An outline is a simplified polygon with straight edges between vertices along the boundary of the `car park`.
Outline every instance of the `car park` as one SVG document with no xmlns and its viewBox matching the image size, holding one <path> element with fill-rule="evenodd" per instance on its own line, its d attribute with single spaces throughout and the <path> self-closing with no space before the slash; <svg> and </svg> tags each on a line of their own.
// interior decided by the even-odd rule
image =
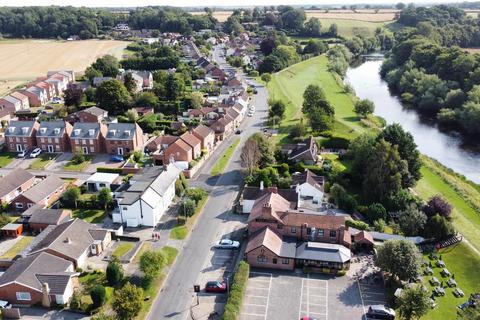
<svg viewBox="0 0 480 320">
<path fill-rule="evenodd" d="M 28 150 L 26 149 L 17 154 L 17 157 L 20 158 L 25 158 L 27 156 L 28 152 Z"/>
<path fill-rule="evenodd" d="M 224 281 L 209 281 L 206 283 L 205 290 L 206 292 L 215 293 L 223 293 L 227 292 L 227 283 Z"/>
<path fill-rule="evenodd" d="M 216 246 L 215 244 L 215 248 L 222 249 L 237 249 L 240 247 L 240 243 L 238 241 L 234 241 L 229 239 L 223 239 L 219 241 L 219 242 Z"/>
<path fill-rule="evenodd" d="M 36 148 L 30 153 L 30 157 L 32 158 L 36 158 L 39 154 L 40 155 L 42 151 L 40 148 Z"/>
<path fill-rule="evenodd" d="M 367 319 L 379 319 L 394 320 L 395 318 L 395 311 L 392 309 L 382 305 L 373 305 L 369 307 L 367 314 Z"/>
</svg>

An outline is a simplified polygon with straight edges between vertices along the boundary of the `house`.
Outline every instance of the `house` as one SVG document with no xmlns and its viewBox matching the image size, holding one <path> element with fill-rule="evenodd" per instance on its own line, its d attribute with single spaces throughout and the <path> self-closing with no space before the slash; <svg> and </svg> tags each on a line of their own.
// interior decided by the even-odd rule
<svg viewBox="0 0 480 320">
<path fill-rule="evenodd" d="M 0 101 L 0 122 L 2 123 L 6 123 L 10 122 L 14 112 L 12 108 L 11 110 L 11 107 L 6 107 L 2 105 L 1 104 L 2 102 Z"/>
<path fill-rule="evenodd" d="M 215 134 L 216 141 L 222 141 L 232 133 L 234 129 L 234 122 L 233 120 L 230 116 L 226 115 L 213 122 L 210 126 L 210 128 L 214 130 Z"/>
<path fill-rule="evenodd" d="M 123 83 L 125 83 L 125 78 L 127 74 L 130 74 L 136 86 L 134 90 L 133 89 L 134 93 L 138 93 L 138 92 L 142 91 L 143 87 L 143 78 L 136 73 L 131 71 L 127 71 L 117 77 L 117 79 Z"/>
<path fill-rule="evenodd" d="M 206 75 L 216 80 L 222 81 L 222 82 L 226 80 L 227 79 L 227 75 L 226 74 L 223 70 L 218 67 L 214 66 L 214 67 L 207 71 Z"/>
<path fill-rule="evenodd" d="M 71 148 L 72 152 L 76 153 L 85 154 L 97 154 L 105 152 L 105 137 L 107 133 L 107 127 L 103 123 L 93 122 L 75 122 L 72 130 L 70 136 L 70 140 Z"/>
<path fill-rule="evenodd" d="M 35 87 L 41 89 L 42 91 L 43 89 L 46 94 L 46 96 L 47 102 L 51 100 L 54 97 L 55 93 L 55 89 L 53 84 L 48 83 L 41 80 L 36 80 L 38 81 L 34 81 L 27 84 L 27 89 Z"/>
<path fill-rule="evenodd" d="M 10 96 L 17 99 L 21 101 L 21 109 L 24 110 L 28 109 L 30 108 L 29 99 L 28 97 L 21 93 L 17 91 L 10 93 Z"/>
<path fill-rule="evenodd" d="M 161 135 L 152 139 L 147 143 L 146 148 L 149 152 L 155 152 L 160 151 L 165 149 L 171 144 L 180 138 L 178 136 L 168 135 Z"/>
<path fill-rule="evenodd" d="M 173 162 L 178 166 L 180 166 L 185 169 L 188 169 L 188 164 L 194 159 L 193 154 L 193 148 L 182 139 L 178 139 L 168 146 L 163 152 L 163 164 L 169 164 Z M 159 159 L 154 154 L 154 159 L 156 163 L 159 163 Z"/>
<path fill-rule="evenodd" d="M 201 142 L 201 146 L 202 150 L 207 150 L 207 152 L 209 152 L 213 150 L 215 142 L 215 132 L 211 129 L 208 127 L 204 125 L 198 125 L 197 127 L 192 130 L 192 134 L 196 136 Z"/>
<path fill-rule="evenodd" d="M 264 188 L 263 180 L 260 183 L 260 187 L 249 186 L 245 186 L 241 195 L 240 199 L 240 203 L 242 207 L 242 213 L 250 213 L 256 200 L 262 196 L 270 192 L 274 188 Z M 277 189 L 276 190 L 278 194 L 288 201 L 292 203 L 298 201 L 298 195 L 295 189 L 292 188 L 288 189 Z M 294 207 L 296 205 L 291 205 Z"/>
<path fill-rule="evenodd" d="M 44 230 L 51 225 L 55 226 L 63 223 L 71 219 L 72 214 L 72 210 L 62 209 L 44 209 L 38 206 L 35 206 L 26 211 L 31 211 L 28 220 L 28 225 L 31 230 L 35 232 L 40 232 Z"/>
<path fill-rule="evenodd" d="M 67 78 L 70 83 L 75 81 L 75 72 L 72 70 L 61 70 L 55 71 L 48 71 L 47 73 L 47 77 L 53 77 L 57 75 L 61 75 Z"/>
<path fill-rule="evenodd" d="M 37 184 L 33 186 L 12 200 L 12 205 L 15 210 L 19 211 L 23 211 L 31 207 L 36 204 L 43 208 L 48 206 L 57 201 L 65 189 L 66 183 L 61 179 L 54 175 L 50 175 Z"/>
<path fill-rule="evenodd" d="M 125 189 L 116 196 L 116 200 L 118 207 L 113 211 L 112 216 L 113 222 L 125 224 L 129 227 L 145 226 L 154 227 L 157 225 L 160 219 L 172 202 L 175 195 L 175 184 L 182 170 L 178 168 L 175 165 L 171 164 L 164 169 L 161 167 L 155 167 L 145 168 L 142 173 L 134 175 Z"/>
<path fill-rule="evenodd" d="M 315 164 L 318 160 L 318 148 L 316 142 L 312 135 L 303 141 L 296 144 L 291 145 L 287 144 L 283 145 L 281 151 L 288 156 L 288 159 L 297 163 L 302 162 L 309 165 Z"/>
<path fill-rule="evenodd" d="M 296 173 L 292 175 L 292 188 L 296 188 L 295 189 L 298 195 L 298 206 L 301 207 L 308 208 L 310 201 L 312 205 L 323 203 L 322 202 L 324 199 L 324 177 L 316 175 L 309 170 L 306 170 L 302 173 Z"/>
<path fill-rule="evenodd" d="M 22 109 L 22 102 L 18 99 L 10 95 L 8 95 L 0 99 L 0 108 L 2 109 L 6 109 L 11 113 L 13 114 L 14 112 Z"/>
<path fill-rule="evenodd" d="M 71 298 L 74 291 L 78 286 L 78 275 L 75 271 L 73 263 L 69 261 L 46 252 L 37 254 L 18 259 L 0 277 L 0 299 L 16 305 L 31 305 L 42 304 L 46 307 L 50 307 L 50 303 L 61 305 L 68 303 Z"/>
<path fill-rule="evenodd" d="M 129 153 L 142 148 L 144 143 L 143 130 L 135 123 L 108 123 L 108 129 L 106 137 L 106 152 L 109 154 L 127 155 Z"/>
<path fill-rule="evenodd" d="M 19 195 L 24 192 L 28 189 L 34 184 L 35 180 L 35 176 L 25 170 L 20 168 L 16 168 L 8 173 L 7 175 L 0 180 L 0 204 L 8 204 L 15 198 Z"/>
<path fill-rule="evenodd" d="M 88 192 L 97 192 L 104 188 L 107 188 L 113 191 L 119 186 L 119 181 L 120 175 L 116 173 L 108 173 L 96 172 L 86 180 L 86 188 Z"/>
<path fill-rule="evenodd" d="M 75 268 L 83 268 L 88 261 L 88 256 L 98 255 L 106 249 L 111 242 L 111 235 L 108 230 L 102 229 L 93 224 L 86 222 L 81 219 L 76 218 L 57 225 L 53 225 L 49 226 L 38 236 L 39 240 L 32 245 L 29 255 L 34 255 L 43 252 L 45 252 L 72 262 Z"/>
<path fill-rule="evenodd" d="M 197 159 L 197 158 L 201 157 L 201 140 L 194 135 L 194 134 L 190 132 L 186 132 L 180 136 L 181 141 L 182 140 L 189 145 L 192 149 L 192 155 L 193 159 Z"/>
<path fill-rule="evenodd" d="M 142 78 L 142 89 L 145 90 L 149 90 L 153 89 L 154 82 L 153 78 L 153 74 L 149 71 L 140 71 L 136 70 L 131 72 Z"/>
<path fill-rule="evenodd" d="M 108 111 L 102 109 L 95 106 L 93 106 L 77 112 L 77 117 L 80 122 L 95 122 L 100 123 L 105 121 L 108 117 Z"/>
<path fill-rule="evenodd" d="M 155 113 L 154 112 L 154 108 L 152 107 L 134 107 L 135 111 L 137 112 L 140 117 L 147 115 Z"/>
<path fill-rule="evenodd" d="M 143 38 L 142 41 L 145 45 L 146 44 L 150 45 L 156 43 L 160 41 L 160 38 Z"/>
<path fill-rule="evenodd" d="M 71 150 L 70 140 L 70 136 L 72 132 L 72 128 L 71 124 L 65 121 L 42 121 L 36 135 L 37 146 L 43 150 L 44 152 L 53 153 L 65 152 Z"/>
<path fill-rule="evenodd" d="M 31 150 L 37 145 L 36 141 L 36 137 L 37 131 L 40 126 L 38 122 L 34 121 L 11 121 L 8 127 L 5 132 L 5 143 L 7 147 L 10 152 L 20 152 L 24 150 Z"/>
<path fill-rule="evenodd" d="M 30 107 L 37 107 L 45 105 L 48 101 L 47 91 L 43 88 L 35 86 L 31 86 L 31 87 L 18 91 L 23 95 L 24 95 L 28 97 Z"/>
<path fill-rule="evenodd" d="M 226 114 L 232 118 L 233 119 L 233 123 L 234 127 L 235 128 L 239 126 L 242 119 L 240 114 L 235 108 L 231 107 L 230 107 L 226 109 Z"/>
<path fill-rule="evenodd" d="M 22 235 L 23 229 L 23 224 L 12 223 L 8 223 L 0 229 L 0 232 L 3 237 L 7 237 L 16 238 L 21 235 Z"/>
<path fill-rule="evenodd" d="M 106 77 L 102 76 L 100 77 L 94 77 L 92 82 L 94 87 L 99 87 L 102 83 L 113 79 L 112 77 Z"/>
</svg>

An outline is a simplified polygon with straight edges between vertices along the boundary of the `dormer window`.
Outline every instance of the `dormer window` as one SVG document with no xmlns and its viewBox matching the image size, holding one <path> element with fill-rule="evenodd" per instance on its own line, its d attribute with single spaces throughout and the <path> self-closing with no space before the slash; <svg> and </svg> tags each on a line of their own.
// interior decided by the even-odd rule
<svg viewBox="0 0 480 320">
<path fill-rule="evenodd" d="M 13 133 L 14 132 L 16 128 L 14 127 L 9 127 L 9 129 L 8 129 L 10 133 Z"/>
<path fill-rule="evenodd" d="M 25 134 L 27 134 L 29 130 L 29 128 L 27 127 L 23 127 L 22 129 L 22 133 Z"/>
<path fill-rule="evenodd" d="M 94 136 L 95 132 L 95 130 L 93 129 L 89 129 L 89 134 L 90 136 Z"/>
<path fill-rule="evenodd" d="M 116 132 L 116 130 L 109 130 L 109 134 L 115 136 Z"/>
<path fill-rule="evenodd" d="M 54 132 L 56 135 L 60 134 L 60 128 L 56 128 L 55 127 Z"/>
<path fill-rule="evenodd" d="M 78 136 L 79 134 L 80 136 L 81 130 L 82 129 L 75 129 L 74 131 L 74 135 Z"/>
<path fill-rule="evenodd" d="M 40 132 L 43 134 L 45 134 L 47 130 L 47 128 L 43 127 L 41 129 L 40 127 Z"/>
<path fill-rule="evenodd" d="M 125 135 L 129 137 L 130 135 L 130 131 L 129 130 L 125 130 L 124 133 Z"/>
</svg>

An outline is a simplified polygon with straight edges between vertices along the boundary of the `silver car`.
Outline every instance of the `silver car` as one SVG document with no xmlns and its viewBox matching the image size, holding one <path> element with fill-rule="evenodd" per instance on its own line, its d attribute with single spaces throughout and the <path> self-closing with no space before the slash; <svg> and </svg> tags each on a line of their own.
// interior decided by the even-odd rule
<svg viewBox="0 0 480 320">
<path fill-rule="evenodd" d="M 215 244 L 215 248 L 222 249 L 238 249 L 240 245 L 241 244 L 237 241 L 235 241 L 228 239 L 223 239 L 219 241 L 219 242 L 216 246 Z"/>
</svg>

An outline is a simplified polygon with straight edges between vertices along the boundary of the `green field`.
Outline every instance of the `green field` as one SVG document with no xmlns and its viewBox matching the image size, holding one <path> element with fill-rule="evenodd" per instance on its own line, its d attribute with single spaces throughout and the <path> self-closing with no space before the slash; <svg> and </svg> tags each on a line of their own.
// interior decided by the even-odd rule
<svg viewBox="0 0 480 320">
<path fill-rule="evenodd" d="M 356 35 L 373 36 L 377 28 L 385 26 L 387 24 L 384 22 L 375 22 L 352 20 L 343 19 L 339 19 L 321 18 L 322 29 L 327 31 L 331 24 L 335 23 L 338 28 L 338 34 L 343 37 L 348 38 L 352 37 Z"/>
<path fill-rule="evenodd" d="M 5 167 L 9 164 L 15 159 L 16 155 L 15 153 L 7 152 L 5 153 L 0 154 L 0 168 L 4 168 Z"/>
</svg>

